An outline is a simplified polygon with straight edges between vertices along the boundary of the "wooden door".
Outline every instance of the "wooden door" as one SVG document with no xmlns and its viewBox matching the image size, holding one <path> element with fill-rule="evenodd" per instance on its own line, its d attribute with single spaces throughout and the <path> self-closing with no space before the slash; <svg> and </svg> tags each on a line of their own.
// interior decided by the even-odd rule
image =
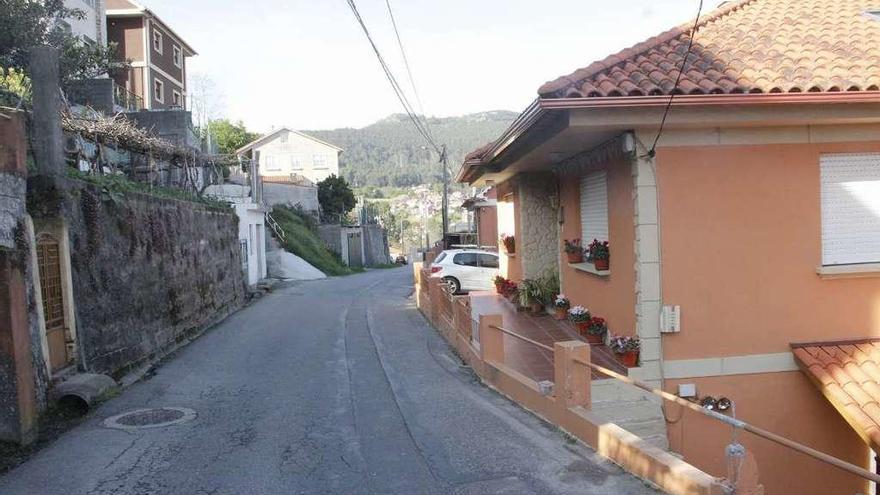
<svg viewBox="0 0 880 495">
<path fill-rule="evenodd" d="M 49 349 L 49 360 L 52 371 L 56 371 L 66 366 L 68 362 L 66 346 L 66 331 L 63 294 L 61 279 L 61 264 L 59 244 L 56 238 L 46 234 L 41 234 L 37 240 L 37 255 L 46 333 Z"/>
<path fill-rule="evenodd" d="M 362 246 L 362 239 L 360 233 L 350 233 L 347 235 L 348 239 L 348 258 L 350 267 L 363 267 Z"/>
</svg>

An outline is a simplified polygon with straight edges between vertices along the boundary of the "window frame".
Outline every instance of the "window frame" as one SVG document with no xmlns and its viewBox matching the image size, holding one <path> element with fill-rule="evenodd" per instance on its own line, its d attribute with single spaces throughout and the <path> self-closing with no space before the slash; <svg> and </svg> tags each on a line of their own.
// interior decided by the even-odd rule
<svg viewBox="0 0 880 495">
<path fill-rule="evenodd" d="M 154 24 L 152 27 L 152 44 L 153 50 L 157 52 L 160 56 L 164 54 L 164 35 Z"/>
<path fill-rule="evenodd" d="M 478 253 L 468 252 L 463 252 L 457 253 L 453 256 L 452 262 L 454 265 L 461 266 L 478 268 L 480 266 Z M 459 263 L 458 261 L 459 257 L 464 257 L 469 256 L 473 257 L 473 264 Z"/>
<path fill-rule="evenodd" d="M 610 241 L 610 211 L 608 187 L 608 174 L 606 170 L 600 170 L 584 175 L 580 178 L 578 186 L 579 214 L 579 225 L 581 232 L 581 236 L 582 244 L 586 247 L 595 239 L 601 242 L 606 241 Z M 589 217 L 585 218 L 584 206 L 585 202 L 584 196 L 587 182 L 594 178 L 601 179 L 604 190 L 604 225 L 588 225 Z M 594 235 L 594 232 L 601 232 L 605 235 Z"/>
<path fill-rule="evenodd" d="M 500 268 L 500 261 L 499 256 L 495 255 L 491 253 L 477 253 L 478 257 L 478 263 L 480 268 L 496 269 Z M 494 265 L 488 266 L 484 265 L 483 258 L 490 258 L 494 261 Z"/>
<path fill-rule="evenodd" d="M 160 103 L 165 104 L 165 84 L 162 80 L 157 77 L 153 77 L 153 96 L 154 100 Z"/>
<path fill-rule="evenodd" d="M 873 245 L 875 236 L 880 235 L 877 222 L 867 225 L 858 221 L 858 215 L 852 218 L 846 217 L 847 212 L 851 212 L 852 203 L 862 203 L 864 196 L 874 197 L 874 194 L 865 194 L 865 189 L 859 194 L 859 186 L 867 185 L 867 191 L 880 187 L 880 168 L 874 165 L 880 165 L 880 152 L 866 151 L 865 152 L 823 153 L 819 154 L 820 198 L 820 267 L 832 269 L 836 267 L 880 265 L 880 249 L 872 253 L 843 249 L 834 246 L 843 243 L 850 246 L 864 245 L 867 238 L 869 245 Z M 846 195 L 855 195 L 855 201 L 850 197 L 848 205 Z M 841 200 L 841 190 L 847 191 Z M 854 228 L 849 224 L 859 224 Z"/>
<path fill-rule="evenodd" d="M 183 58 L 182 51 L 181 47 L 175 44 L 172 44 L 172 60 L 174 65 L 178 68 L 182 68 L 183 62 Z"/>
<path fill-rule="evenodd" d="M 312 156 L 313 169 L 320 170 L 329 169 L 328 158 L 326 154 L 316 153 Z"/>
<path fill-rule="evenodd" d="M 172 106 L 183 107 L 183 97 L 181 92 L 173 88 L 172 93 Z"/>
</svg>

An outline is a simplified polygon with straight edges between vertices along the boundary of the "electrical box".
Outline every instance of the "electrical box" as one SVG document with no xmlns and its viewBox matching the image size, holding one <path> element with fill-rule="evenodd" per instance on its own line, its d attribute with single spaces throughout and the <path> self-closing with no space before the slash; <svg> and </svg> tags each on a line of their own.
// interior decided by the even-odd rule
<svg viewBox="0 0 880 495">
<path fill-rule="evenodd" d="M 661 318 L 661 333 L 675 333 L 680 332 L 680 319 L 681 311 L 680 306 L 664 305 L 662 309 Z"/>
<path fill-rule="evenodd" d="M 695 384 L 690 383 L 688 384 L 678 384 L 678 396 L 684 398 L 692 398 L 697 397 L 696 388 Z"/>
</svg>

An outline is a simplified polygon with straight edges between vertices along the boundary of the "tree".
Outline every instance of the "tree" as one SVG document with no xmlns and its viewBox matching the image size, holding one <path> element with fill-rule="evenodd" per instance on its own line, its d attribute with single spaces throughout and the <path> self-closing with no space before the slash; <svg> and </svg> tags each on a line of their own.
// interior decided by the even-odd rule
<svg viewBox="0 0 880 495">
<path fill-rule="evenodd" d="M 318 198 L 324 217 L 335 221 L 339 220 L 356 206 L 356 200 L 353 192 L 349 185 L 344 178 L 331 175 L 317 184 L 318 190 Z"/>
<path fill-rule="evenodd" d="M 32 47 L 40 45 L 48 45 L 59 49 L 61 81 L 63 86 L 71 80 L 95 77 L 128 68 L 127 62 L 117 60 L 115 56 L 116 45 L 104 46 L 97 44 L 87 44 L 64 28 L 61 23 L 65 19 L 83 20 L 85 14 L 82 10 L 65 7 L 62 0 L 0 0 L 0 67 L 7 69 L 18 69 L 27 74 L 29 69 L 29 54 Z"/>
<path fill-rule="evenodd" d="M 233 122 L 227 119 L 220 119 L 209 123 L 208 127 L 217 145 L 218 149 L 221 154 L 234 154 L 236 150 L 246 145 L 259 137 L 258 133 L 249 132 L 241 120 Z"/>
</svg>

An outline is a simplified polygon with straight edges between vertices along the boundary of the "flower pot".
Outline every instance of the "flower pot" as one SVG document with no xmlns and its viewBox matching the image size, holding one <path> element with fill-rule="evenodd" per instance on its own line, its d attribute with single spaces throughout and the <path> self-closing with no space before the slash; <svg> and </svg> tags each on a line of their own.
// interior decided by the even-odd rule
<svg viewBox="0 0 880 495">
<path fill-rule="evenodd" d="M 515 242 L 515 238 L 510 238 L 503 241 L 503 242 L 506 252 L 509 254 L 515 254 L 516 243 Z"/>
<path fill-rule="evenodd" d="M 555 307 L 553 317 L 557 320 L 565 320 L 567 317 L 567 308 Z"/>
<path fill-rule="evenodd" d="M 583 253 L 573 252 L 575 253 L 566 253 L 568 263 L 573 264 L 582 263 L 583 261 Z"/>
<path fill-rule="evenodd" d="M 584 334 L 589 344 L 604 344 L 603 334 L 596 334 L 586 331 Z"/>
<path fill-rule="evenodd" d="M 589 325 L 589 321 L 576 321 L 578 322 L 574 322 L 576 328 L 579 334 L 585 336 L 588 332 Z"/>
<path fill-rule="evenodd" d="M 596 270 L 601 271 L 605 271 L 609 270 L 610 263 L 610 259 L 595 259 L 594 262 L 594 266 Z"/>
<path fill-rule="evenodd" d="M 623 353 L 616 353 L 617 357 L 622 364 L 629 368 L 633 368 L 638 366 L 639 351 L 627 351 Z"/>
<path fill-rule="evenodd" d="M 530 310 L 533 315 L 537 316 L 545 314 L 545 306 L 541 303 L 532 303 L 530 306 Z"/>
</svg>

